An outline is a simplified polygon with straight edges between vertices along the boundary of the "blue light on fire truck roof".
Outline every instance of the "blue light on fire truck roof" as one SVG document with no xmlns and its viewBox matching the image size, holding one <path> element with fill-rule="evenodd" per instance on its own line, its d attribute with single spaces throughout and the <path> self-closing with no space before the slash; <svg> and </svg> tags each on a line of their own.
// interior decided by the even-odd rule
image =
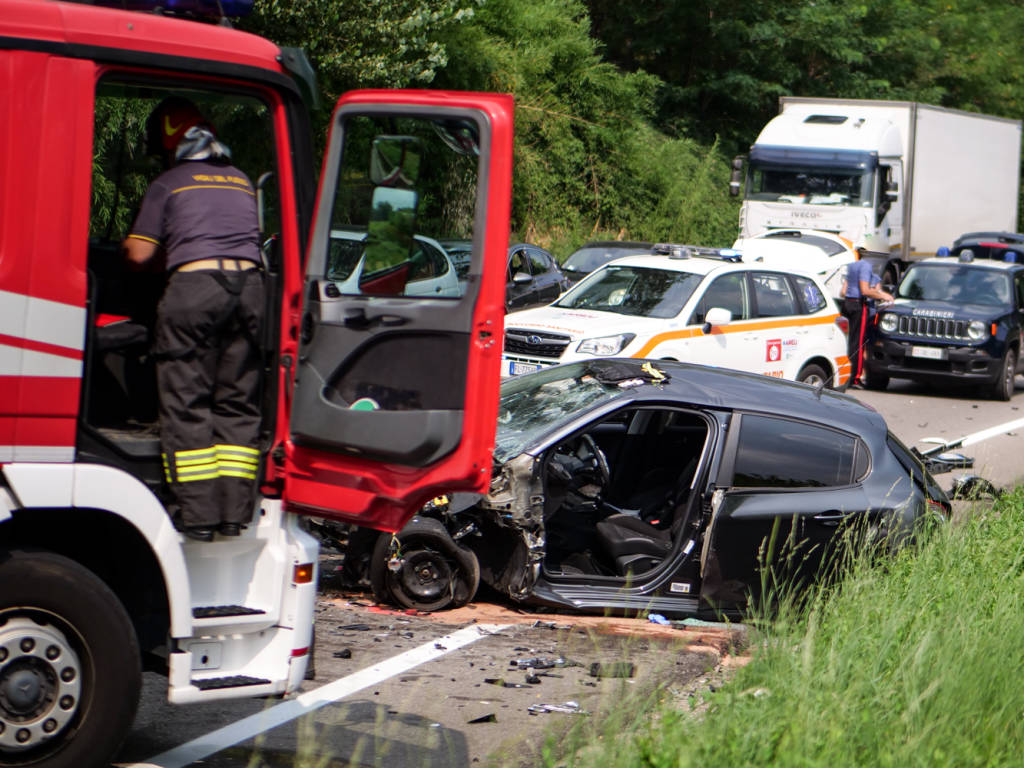
<svg viewBox="0 0 1024 768">
<path fill-rule="evenodd" d="M 207 19 L 219 19 L 225 17 L 243 17 L 252 13 L 255 0 L 93 0 L 94 4 L 127 10 L 149 12 L 157 11 L 177 15 L 184 15 Z"/>
</svg>

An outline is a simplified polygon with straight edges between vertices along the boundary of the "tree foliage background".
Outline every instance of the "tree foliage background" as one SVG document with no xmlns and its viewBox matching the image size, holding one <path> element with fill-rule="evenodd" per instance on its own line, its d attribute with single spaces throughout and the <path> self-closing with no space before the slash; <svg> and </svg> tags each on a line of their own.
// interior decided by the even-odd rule
<svg viewBox="0 0 1024 768">
<path fill-rule="evenodd" d="M 728 246 L 736 233 L 737 202 L 727 196 L 728 160 L 748 147 L 784 95 L 911 100 L 1020 119 L 1024 105 L 1024 16 L 1016 0 L 795 0 L 787 5 L 765 0 L 638 0 L 625 6 L 613 0 L 388 0 L 264 0 L 241 26 L 283 44 L 305 47 L 317 70 L 325 107 L 317 119 L 317 136 L 323 137 L 331 105 L 344 90 L 360 87 L 424 87 L 511 92 L 517 99 L 517 137 L 513 209 L 514 237 L 543 244 L 562 257 L 585 240 L 601 238 L 642 239 Z"/>
</svg>

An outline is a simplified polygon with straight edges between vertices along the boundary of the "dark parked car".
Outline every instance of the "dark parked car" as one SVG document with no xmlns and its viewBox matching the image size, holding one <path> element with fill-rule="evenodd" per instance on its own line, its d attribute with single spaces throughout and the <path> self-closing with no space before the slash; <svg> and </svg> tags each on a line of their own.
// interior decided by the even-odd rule
<svg viewBox="0 0 1024 768">
<path fill-rule="evenodd" d="M 1005 232 L 972 232 L 959 236 L 950 250 L 950 255 L 955 257 L 969 250 L 974 259 L 992 259 L 1019 262 L 1024 262 L 1024 234 Z"/>
<path fill-rule="evenodd" d="M 506 294 L 506 310 L 510 312 L 550 303 L 569 287 L 569 282 L 549 252 L 537 246 L 528 244 L 517 244 L 509 247 L 508 280 Z"/>
<path fill-rule="evenodd" d="M 562 270 L 572 285 L 591 272 L 611 261 L 624 256 L 653 253 L 654 244 L 645 242 L 613 241 L 596 241 L 587 243 L 570 255 L 562 265 Z"/>
<path fill-rule="evenodd" d="M 543 305 L 553 301 L 571 285 L 550 253 L 538 246 L 522 243 L 509 247 L 508 275 L 506 290 L 506 311 L 513 311 Z M 455 266 L 456 272 L 460 280 L 466 279 L 472 256 L 472 242 L 467 240 L 442 240 L 441 242 Z"/>
<path fill-rule="evenodd" d="M 428 611 L 470 601 L 481 581 L 513 601 L 591 612 L 651 612 L 680 616 L 737 612 L 760 594 L 766 563 L 781 577 L 813 578 L 843 531 L 857 530 L 868 536 L 904 538 L 922 518 L 949 516 L 949 502 L 918 458 L 888 431 L 882 416 L 850 397 L 795 382 L 683 363 L 615 359 L 581 361 L 510 379 L 502 384 L 492 482 L 488 495 L 436 499 L 396 537 L 367 531 L 347 556 L 366 566 L 377 598 Z"/>
<path fill-rule="evenodd" d="M 988 259 L 973 259 L 963 252 L 959 257 L 926 259 L 911 266 L 900 282 L 894 303 L 879 310 L 875 336 L 865 353 L 866 386 L 883 390 L 892 378 L 906 378 L 929 382 L 979 385 L 990 397 L 1008 401 L 1013 395 L 1016 375 L 1021 369 L 1020 352 L 1024 321 L 1024 264 Z"/>
</svg>

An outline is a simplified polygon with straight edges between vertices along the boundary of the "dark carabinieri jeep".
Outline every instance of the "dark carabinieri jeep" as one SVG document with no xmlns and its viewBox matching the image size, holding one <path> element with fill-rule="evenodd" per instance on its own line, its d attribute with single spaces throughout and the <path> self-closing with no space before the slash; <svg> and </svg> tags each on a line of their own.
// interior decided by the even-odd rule
<svg viewBox="0 0 1024 768">
<path fill-rule="evenodd" d="M 922 381 L 939 381 L 951 384 L 977 384 L 993 399 L 1009 400 L 1014 392 L 1014 379 L 1019 370 L 1024 310 L 1024 264 L 1004 261 L 974 260 L 969 253 L 956 258 L 930 258 L 912 265 L 899 284 L 894 303 L 880 309 L 872 340 L 865 351 L 866 386 L 873 389 L 884 389 L 891 378 L 907 378 Z"/>
</svg>

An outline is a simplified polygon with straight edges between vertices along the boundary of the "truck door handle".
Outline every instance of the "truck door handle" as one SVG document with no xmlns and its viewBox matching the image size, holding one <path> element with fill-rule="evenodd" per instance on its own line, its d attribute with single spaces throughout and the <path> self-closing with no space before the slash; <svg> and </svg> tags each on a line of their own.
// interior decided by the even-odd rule
<svg viewBox="0 0 1024 768">
<path fill-rule="evenodd" d="M 390 314 L 368 315 L 363 307 L 359 307 L 347 309 L 343 322 L 346 327 L 359 330 L 367 329 L 373 325 L 377 324 L 388 327 L 394 327 L 404 325 L 408 319 L 399 315 Z"/>
</svg>

